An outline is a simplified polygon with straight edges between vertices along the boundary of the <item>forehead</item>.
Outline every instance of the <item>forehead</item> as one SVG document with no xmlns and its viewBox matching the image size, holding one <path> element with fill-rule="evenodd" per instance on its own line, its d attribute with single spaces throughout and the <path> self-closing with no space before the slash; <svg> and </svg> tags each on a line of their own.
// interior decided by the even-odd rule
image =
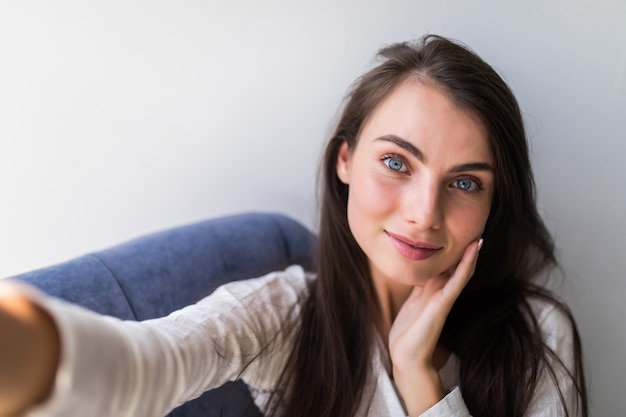
<svg viewBox="0 0 626 417">
<path fill-rule="evenodd" d="M 357 142 L 371 143 L 383 136 L 396 136 L 411 143 L 423 151 L 427 159 L 429 154 L 455 159 L 479 159 L 493 164 L 493 159 L 485 126 L 477 116 L 455 104 L 441 88 L 415 79 L 408 79 L 400 84 L 384 99 L 377 106 L 364 123 Z"/>
</svg>

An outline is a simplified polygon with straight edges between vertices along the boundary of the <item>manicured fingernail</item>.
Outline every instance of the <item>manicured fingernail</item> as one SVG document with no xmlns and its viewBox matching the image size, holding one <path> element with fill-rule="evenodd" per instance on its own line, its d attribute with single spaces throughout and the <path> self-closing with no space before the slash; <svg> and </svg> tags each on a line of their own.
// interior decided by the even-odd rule
<svg viewBox="0 0 626 417">
<path fill-rule="evenodd" d="M 478 243 L 478 249 L 479 251 L 482 247 L 484 242 L 483 238 L 481 238 Z"/>
</svg>

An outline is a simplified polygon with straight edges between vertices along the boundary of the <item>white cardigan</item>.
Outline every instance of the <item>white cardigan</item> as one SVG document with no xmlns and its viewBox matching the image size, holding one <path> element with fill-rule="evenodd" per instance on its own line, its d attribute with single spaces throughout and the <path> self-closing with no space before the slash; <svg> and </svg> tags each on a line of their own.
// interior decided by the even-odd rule
<svg viewBox="0 0 626 417">
<path fill-rule="evenodd" d="M 61 360 L 53 393 L 47 401 L 29 412 L 26 417 L 77 416 L 146 417 L 163 416 L 176 407 L 208 390 L 240 376 L 249 386 L 256 404 L 263 410 L 268 394 L 273 388 L 292 345 L 286 332 L 280 332 L 286 322 L 299 315 L 301 303 L 307 296 L 308 282 L 316 277 L 294 266 L 259 278 L 226 284 L 196 304 L 175 312 L 166 317 L 142 322 L 122 321 L 115 318 L 101 316 L 74 305 L 44 295 L 21 284 L 0 283 L 0 285 L 15 285 L 46 309 L 53 316 L 61 335 Z M 390 376 L 390 363 L 384 346 L 380 340 L 374 353 L 369 376 L 357 415 L 372 417 L 407 416 Z M 536 302 L 533 306 L 547 343 L 571 370 L 573 362 L 571 326 L 564 315 L 549 304 Z M 458 385 L 458 360 L 453 354 L 440 372 L 447 396 L 421 416 L 428 417 L 462 417 L 469 416 Z M 533 417 L 564 416 L 558 393 L 550 377 L 543 375 L 528 414 Z M 577 395 L 570 382 L 561 382 L 571 412 Z M 250 363 L 272 339 L 272 344 Z M 563 381 L 567 380 L 562 372 L 558 377 Z"/>
</svg>

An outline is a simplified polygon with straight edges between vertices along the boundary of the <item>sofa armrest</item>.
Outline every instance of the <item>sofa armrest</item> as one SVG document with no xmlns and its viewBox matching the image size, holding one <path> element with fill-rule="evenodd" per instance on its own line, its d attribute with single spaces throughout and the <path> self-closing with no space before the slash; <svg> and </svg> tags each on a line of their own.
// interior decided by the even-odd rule
<svg viewBox="0 0 626 417">
<path fill-rule="evenodd" d="M 300 264 L 309 269 L 313 266 L 312 249 L 315 239 L 311 232 L 299 223 L 283 215 L 272 213 L 245 213 L 212 219 L 151 234 L 105 250 L 83 256 L 67 262 L 13 277 L 37 287 L 50 294 L 98 312 L 126 319 L 142 320 L 162 316 L 197 301 L 225 282 L 258 276 L 294 264 Z"/>
</svg>

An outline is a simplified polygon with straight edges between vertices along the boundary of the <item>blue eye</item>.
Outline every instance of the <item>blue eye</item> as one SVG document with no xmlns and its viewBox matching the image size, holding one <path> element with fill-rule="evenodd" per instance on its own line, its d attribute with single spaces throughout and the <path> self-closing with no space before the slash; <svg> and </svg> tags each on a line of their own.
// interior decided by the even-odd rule
<svg viewBox="0 0 626 417">
<path fill-rule="evenodd" d="M 399 171 L 403 170 L 404 166 L 403 162 L 398 159 L 390 157 L 389 157 L 384 160 L 385 165 L 389 168 L 394 171 Z"/>
<path fill-rule="evenodd" d="M 459 179 L 453 182 L 453 186 L 463 191 L 469 192 L 474 191 L 478 188 L 479 188 L 478 184 L 476 182 L 466 178 L 462 178 L 464 179 Z"/>
</svg>

